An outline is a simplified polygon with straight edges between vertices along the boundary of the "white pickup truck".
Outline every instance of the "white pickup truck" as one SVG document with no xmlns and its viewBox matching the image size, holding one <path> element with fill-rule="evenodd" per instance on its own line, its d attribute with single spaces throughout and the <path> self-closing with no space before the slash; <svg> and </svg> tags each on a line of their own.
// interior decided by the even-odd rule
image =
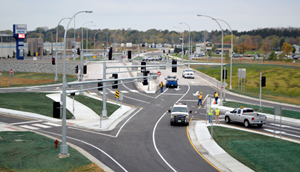
<svg viewBox="0 0 300 172">
<path fill-rule="evenodd" d="M 241 107 L 225 113 L 225 121 L 226 123 L 230 123 L 231 121 L 244 123 L 244 127 L 248 127 L 252 125 L 257 125 L 258 127 L 262 127 L 262 125 L 266 123 L 267 118 L 265 115 L 259 114 L 252 109 L 253 108 L 247 108 Z"/>
</svg>

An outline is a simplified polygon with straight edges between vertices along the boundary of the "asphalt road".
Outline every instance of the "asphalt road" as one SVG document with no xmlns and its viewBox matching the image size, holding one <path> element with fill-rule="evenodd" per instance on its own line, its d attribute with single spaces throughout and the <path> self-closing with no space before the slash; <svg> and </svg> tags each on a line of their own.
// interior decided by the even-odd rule
<svg viewBox="0 0 300 172">
<path fill-rule="evenodd" d="M 134 83 L 128 83 L 119 85 L 118 91 L 124 91 L 124 99 L 123 103 L 133 106 L 137 108 L 130 116 L 119 123 L 116 128 L 110 131 L 101 132 L 86 130 L 68 126 L 67 131 L 67 141 L 81 147 L 115 171 L 215 171 L 219 170 L 212 166 L 195 151 L 188 137 L 187 126 L 171 126 L 169 119 L 170 114 L 167 111 L 177 102 L 187 103 L 189 109 L 193 111 L 192 115 L 193 119 L 206 119 L 206 115 L 204 107 L 197 107 L 197 97 L 192 94 L 198 91 L 202 91 L 205 98 L 208 94 L 212 95 L 217 90 L 208 83 L 216 81 L 203 75 L 199 72 L 196 72 L 196 79 L 185 79 L 181 77 L 182 69 L 179 68 L 176 74 L 179 78 L 180 90 L 170 89 L 172 88 L 164 89 L 164 93 L 146 94 L 135 89 Z M 0 89 L 0 92 L 30 92 L 57 91 L 61 91 L 61 85 L 49 86 L 25 88 Z M 300 140 L 300 127 L 292 124 L 284 123 L 282 136 L 298 140 Z M 0 122 L 12 123 L 21 127 L 25 124 L 42 124 L 46 121 L 29 121 L 25 119 L 5 116 L 1 115 Z M 86 80 L 102 79 L 101 63 L 90 64 L 89 75 Z M 58 137 L 61 137 L 61 126 L 54 126 L 50 128 L 40 128 L 40 132 Z M 272 121 L 268 121 L 262 128 L 252 127 L 249 129 L 266 133 L 273 133 L 274 125 Z M 226 98 L 246 103 L 259 104 L 258 100 L 250 100 L 244 97 L 226 94 Z M 163 81 L 167 75 L 174 75 L 169 67 L 165 70 L 161 70 L 162 76 L 158 79 Z M 114 100 L 114 90 L 108 87 L 107 94 L 109 99 Z M 97 90 L 93 90 L 89 93 L 94 93 L 101 97 L 103 92 Z M 297 107 L 283 106 L 284 109 L 290 109 L 300 111 Z M 226 124 L 237 127 L 244 127 L 240 124 L 236 123 Z M 92 87 L 96 87 L 96 84 L 84 85 L 84 88 Z M 118 76 L 120 77 L 130 77 L 126 72 Z M 67 90 L 79 89 L 79 86 L 73 86 Z M 272 103 L 263 103 L 263 105 L 274 106 Z M 121 65 L 118 61 L 109 65 Z M 221 115 L 221 123 L 224 124 L 223 115 Z M 151 63 L 156 64 L 159 62 L 152 62 Z M 276 124 L 277 132 L 279 129 Z M 157 73 L 157 70 L 152 71 Z"/>
</svg>

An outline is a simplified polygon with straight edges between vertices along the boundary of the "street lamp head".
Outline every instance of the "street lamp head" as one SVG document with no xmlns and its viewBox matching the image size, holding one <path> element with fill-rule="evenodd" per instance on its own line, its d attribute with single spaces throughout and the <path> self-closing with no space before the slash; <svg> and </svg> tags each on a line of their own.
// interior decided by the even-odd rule
<svg viewBox="0 0 300 172">
<path fill-rule="evenodd" d="M 199 14 L 196 16 L 200 16 L 199 17 L 204 15 L 199 15 Z"/>
<path fill-rule="evenodd" d="M 93 11 L 86 11 L 86 13 L 93 13 Z"/>
</svg>

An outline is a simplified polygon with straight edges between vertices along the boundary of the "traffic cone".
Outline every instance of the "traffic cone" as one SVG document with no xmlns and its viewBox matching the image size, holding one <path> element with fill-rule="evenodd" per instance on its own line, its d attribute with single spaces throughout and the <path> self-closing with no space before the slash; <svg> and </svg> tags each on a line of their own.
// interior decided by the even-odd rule
<svg viewBox="0 0 300 172">
<path fill-rule="evenodd" d="M 216 104 L 215 100 L 214 103 L 215 104 Z"/>
</svg>

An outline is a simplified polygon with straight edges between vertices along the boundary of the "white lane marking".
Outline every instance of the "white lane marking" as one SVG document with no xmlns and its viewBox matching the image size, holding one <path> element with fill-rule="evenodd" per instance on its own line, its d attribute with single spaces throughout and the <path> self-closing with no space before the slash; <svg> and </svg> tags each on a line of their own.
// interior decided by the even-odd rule
<svg viewBox="0 0 300 172">
<path fill-rule="evenodd" d="M 180 100 L 183 101 L 189 101 L 198 102 L 198 100 Z"/>
<path fill-rule="evenodd" d="M 40 121 L 24 121 L 24 122 L 10 123 L 10 125 L 17 125 L 22 124 L 26 124 L 38 122 Z"/>
<path fill-rule="evenodd" d="M 300 130 L 300 128 L 293 127 L 285 125 L 283 125 L 281 126 L 283 129 L 284 128 L 289 128 L 297 130 Z M 279 124 L 269 123 L 270 125 L 274 125 L 278 127 L 281 125 Z"/>
<path fill-rule="evenodd" d="M 128 93 L 128 91 L 119 91 L 123 93 Z"/>
<path fill-rule="evenodd" d="M 134 114 L 129 118 L 127 119 L 125 123 L 121 126 L 115 137 L 119 137 L 118 136 L 122 129 L 127 123 L 131 118 L 132 118 L 144 108 L 139 109 L 135 114 Z"/>
<path fill-rule="evenodd" d="M 98 95 L 96 93 L 92 92 L 90 92 L 90 95 Z"/>
<path fill-rule="evenodd" d="M 129 99 L 135 100 L 141 102 L 149 104 L 151 103 L 141 100 L 137 99 L 123 95 L 125 97 Z"/>
<path fill-rule="evenodd" d="M 155 132 L 157 125 L 164 116 L 166 113 L 166 111 L 159 119 L 156 123 L 154 127 L 152 136 L 153 140 L 153 144 L 156 151 L 163 161 L 175 172 L 177 171 L 166 161 L 157 148 L 155 140 Z"/>
<path fill-rule="evenodd" d="M 164 91 L 162 92 L 164 93 L 161 93 L 157 96 L 154 98 L 156 99 L 161 95 L 165 93 L 169 88 L 168 88 Z"/>
<path fill-rule="evenodd" d="M 83 143 L 96 149 L 104 154 L 108 157 L 113 161 L 121 168 L 126 172 L 128 171 L 119 163 L 107 153 L 101 149 L 87 142 L 74 138 L 67 136 L 67 138 L 72 139 L 79 142 Z M 62 135 L 50 132 L 44 131 L 39 131 L 42 132 L 49 133 L 49 134 L 61 136 Z"/>
<path fill-rule="evenodd" d="M 110 91 L 110 93 L 115 94 L 115 91 Z"/>
<path fill-rule="evenodd" d="M 95 132 L 87 130 L 77 128 L 73 127 L 69 127 L 68 125 L 68 128 L 77 130 L 81 131 L 95 134 L 99 135 L 108 136 L 108 137 L 117 138 L 115 136 L 102 133 Z"/>
<path fill-rule="evenodd" d="M 26 125 L 20 125 L 19 127 L 25 128 L 33 130 L 39 130 L 39 128 L 34 127 Z"/>
<path fill-rule="evenodd" d="M 61 127 L 62 125 L 48 122 L 44 123 L 43 124 L 54 126 L 57 127 Z"/>
<path fill-rule="evenodd" d="M 123 82 L 124 81 L 121 81 L 124 87 L 130 91 L 136 93 L 137 93 L 150 98 L 154 98 L 153 97 L 149 96 L 145 94 L 143 94 L 136 90 L 132 90 L 127 87 Z"/>
<path fill-rule="evenodd" d="M 179 103 L 177 102 L 181 101 L 182 98 L 188 93 L 190 89 L 190 85 L 188 83 L 188 89 L 184 95 L 175 103 Z"/>
<path fill-rule="evenodd" d="M 167 93 L 163 94 L 166 95 L 185 95 L 183 94 L 179 94 Z"/>
<path fill-rule="evenodd" d="M 99 93 L 103 95 L 103 94 L 104 93 L 99 91 Z M 106 91 L 106 96 L 108 94 Z"/>
<path fill-rule="evenodd" d="M 49 126 L 41 124 L 31 124 L 31 125 L 42 128 L 51 128 L 53 126 Z"/>
</svg>

